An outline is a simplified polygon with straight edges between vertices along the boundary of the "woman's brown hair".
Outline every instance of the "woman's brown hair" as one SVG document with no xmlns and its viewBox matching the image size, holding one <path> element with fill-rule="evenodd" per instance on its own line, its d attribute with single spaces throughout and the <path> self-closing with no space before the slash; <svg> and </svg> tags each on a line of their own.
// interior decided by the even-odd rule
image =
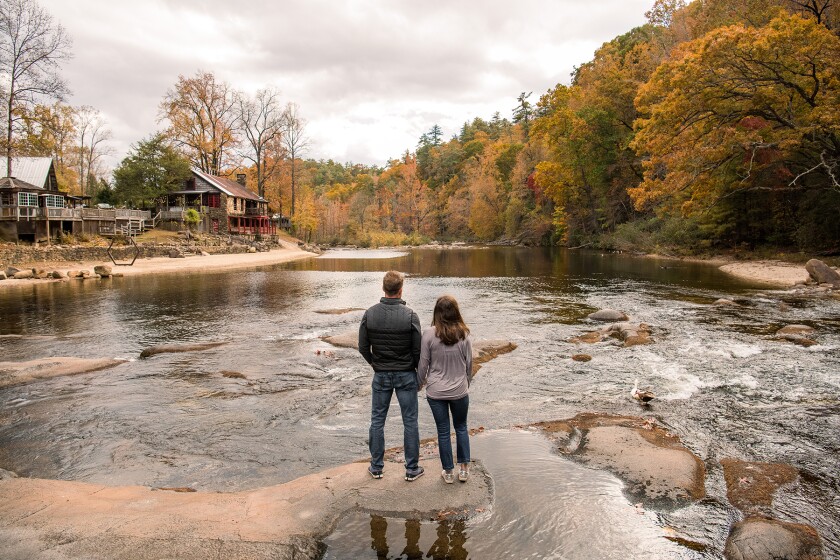
<svg viewBox="0 0 840 560">
<path fill-rule="evenodd" d="M 440 339 L 445 345 L 452 345 L 466 338 L 470 331 L 464 322 L 460 312 L 458 304 L 454 297 L 445 295 L 438 298 L 434 307 L 432 324 L 435 328 L 436 337 Z"/>
</svg>

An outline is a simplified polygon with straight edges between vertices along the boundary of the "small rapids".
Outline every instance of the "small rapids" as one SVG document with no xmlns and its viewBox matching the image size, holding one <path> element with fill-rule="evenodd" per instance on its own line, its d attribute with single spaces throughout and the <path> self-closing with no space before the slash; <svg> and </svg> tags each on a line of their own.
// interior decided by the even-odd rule
<svg viewBox="0 0 840 560">
<path fill-rule="evenodd" d="M 354 349 L 331 347 L 321 337 L 356 331 L 364 309 L 379 299 L 383 271 L 394 268 L 408 273 L 404 297 L 428 325 L 435 299 L 446 292 L 457 298 L 475 339 L 510 339 L 519 348 L 483 365 L 471 392 L 470 424 L 492 430 L 593 412 L 654 417 L 706 463 L 708 503 L 727 504 L 720 459 L 791 463 L 801 474 L 799 481 L 778 491 L 772 514 L 779 519 L 812 525 L 822 537 L 827 557 L 840 557 L 840 481 L 837 470 L 840 442 L 840 301 L 829 297 L 802 297 L 790 291 L 761 289 L 728 277 L 713 266 L 687 263 L 661 266 L 661 261 L 598 253 L 519 248 L 462 248 L 375 252 L 355 251 L 260 270 L 117 278 L 113 280 L 29 285 L 0 290 L 0 363 L 58 356 L 131 359 L 112 369 L 0 388 L 0 467 L 25 476 L 74 480 L 112 485 L 185 486 L 211 491 L 235 491 L 276 484 L 366 456 L 370 392 L 368 367 Z M 596 344 L 570 343 L 569 339 L 602 327 L 584 318 L 598 308 L 615 308 L 651 326 L 654 344 L 624 348 L 613 338 Z M 612 512 L 629 507 L 599 471 L 584 469 L 542 450 L 542 468 L 580 482 L 591 500 Z M 630 516 L 658 535 L 669 526 L 678 538 L 696 541 L 701 529 L 698 515 L 675 512 L 654 521 L 630 511 Z M 228 344 L 205 351 L 138 359 L 141 350 L 154 345 L 227 340 Z M 814 326 L 817 345 L 807 348 L 773 338 L 775 331 L 789 323 Z M 628 397 L 635 378 L 658 395 L 652 406 L 643 411 Z M 730 520 L 706 537 L 710 559 L 719 554 Z M 395 405 L 386 428 L 386 444 L 399 446 L 401 430 Z M 436 433 L 428 406 L 420 402 L 421 437 Z M 551 518 L 552 537 L 570 543 L 561 518 Z M 370 516 L 357 523 L 358 541 L 370 543 Z M 404 523 L 387 520 L 387 535 L 406 532 Z M 420 524 L 422 546 L 439 528 Z M 464 536 L 495 520 L 485 519 L 464 526 Z M 507 461 L 477 456 L 486 461 L 492 475 Z M 739 306 L 713 306 L 718 297 L 734 300 Z M 590 362 L 571 361 L 572 354 L 591 354 Z M 679 553 L 690 559 L 695 552 L 678 545 Z M 647 558 L 672 558 L 671 553 L 656 553 Z M 495 513 L 507 507 L 497 500 Z"/>
</svg>

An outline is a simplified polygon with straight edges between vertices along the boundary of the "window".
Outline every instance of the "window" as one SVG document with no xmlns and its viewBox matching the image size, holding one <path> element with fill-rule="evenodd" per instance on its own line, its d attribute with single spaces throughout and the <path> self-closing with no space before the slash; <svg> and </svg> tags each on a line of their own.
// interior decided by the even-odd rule
<svg viewBox="0 0 840 560">
<path fill-rule="evenodd" d="M 47 195 L 45 198 L 45 203 L 46 207 L 53 208 L 65 208 L 65 202 L 64 197 L 55 195 Z"/>
<path fill-rule="evenodd" d="M 238 200 L 239 199 L 235 198 L 233 200 L 233 210 L 236 211 L 237 211 Z"/>
<path fill-rule="evenodd" d="M 26 206 L 37 207 L 38 205 L 37 194 L 34 193 L 20 192 L 18 194 L 18 206 Z"/>
<path fill-rule="evenodd" d="M 216 193 L 212 193 L 208 195 L 208 206 L 211 208 L 220 208 L 220 194 Z"/>
<path fill-rule="evenodd" d="M 13 194 L 9 192 L 0 193 L 0 206 L 13 206 L 14 204 L 13 200 L 14 200 Z"/>
</svg>

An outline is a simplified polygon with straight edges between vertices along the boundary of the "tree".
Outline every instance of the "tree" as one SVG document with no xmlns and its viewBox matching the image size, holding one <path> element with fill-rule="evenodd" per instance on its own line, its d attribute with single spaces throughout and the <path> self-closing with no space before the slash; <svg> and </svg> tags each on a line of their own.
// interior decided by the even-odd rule
<svg viewBox="0 0 840 560">
<path fill-rule="evenodd" d="M 114 195 L 116 199 L 134 206 L 141 206 L 170 191 L 179 190 L 190 175 L 190 162 L 175 149 L 166 135 L 161 132 L 133 145 L 129 154 L 114 171 Z"/>
<path fill-rule="evenodd" d="M 522 123 L 523 129 L 527 138 L 531 121 L 533 116 L 533 111 L 532 104 L 527 99 L 531 96 L 533 92 L 522 92 L 516 100 L 520 103 L 513 111 L 513 123 Z"/>
<path fill-rule="evenodd" d="M 438 146 L 441 144 L 442 132 L 441 128 L 438 124 L 434 124 L 427 134 L 428 140 L 433 146 Z"/>
<path fill-rule="evenodd" d="M 265 183 L 274 174 L 280 159 L 284 128 L 284 114 L 279 105 L 279 94 L 274 88 L 266 88 L 257 91 L 254 98 L 249 98 L 242 94 L 237 95 L 237 114 L 239 130 L 246 140 L 247 149 L 241 152 L 242 157 L 254 163 L 256 170 L 258 193 L 261 197 L 265 197 Z"/>
<path fill-rule="evenodd" d="M 638 121 L 633 147 L 645 158 L 643 183 L 629 192 L 638 208 L 670 199 L 680 205 L 685 213 L 714 205 L 718 199 L 736 192 L 763 189 L 840 188 L 840 80 L 840 38 L 814 20 L 794 15 L 780 15 L 762 29 L 735 25 L 714 30 L 702 38 L 681 46 L 674 59 L 661 65 L 636 100 L 642 117 Z"/>
<path fill-rule="evenodd" d="M 282 138 L 282 142 L 285 148 L 291 164 L 291 208 L 290 213 L 293 218 L 295 214 L 296 194 L 296 181 L 297 177 L 296 168 L 296 159 L 302 156 L 305 152 L 309 145 L 309 141 L 305 134 L 305 129 L 306 121 L 300 116 L 298 104 L 290 103 L 286 107 L 284 113 L 284 128 Z"/>
<path fill-rule="evenodd" d="M 60 63 L 70 57 L 71 40 L 61 25 L 53 23 L 53 18 L 33 0 L 0 0 L 0 77 L 3 83 L 2 88 L 5 129 L 4 149 L 7 160 L 7 175 L 12 176 L 13 138 L 15 129 L 24 114 L 44 98 L 61 100 L 69 92 L 66 83 L 58 73 Z"/>
<path fill-rule="evenodd" d="M 167 91 L 159 109 L 159 121 L 168 120 L 170 125 L 167 133 L 185 152 L 195 166 L 206 173 L 218 176 L 227 162 L 230 153 L 237 143 L 236 128 L 237 116 L 234 92 L 227 82 L 217 80 L 213 73 L 199 71 L 192 79 L 180 75 L 178 81 L 174 87 Z"/>
<path fill-rule="evenodd" d="M 93 195 L 97 179 L 104 175 L 105 171 L 102 167 L 102 157 L 112 152 L 105 144 L 112 137 L 111 132 L 100 112 L 91 106 L 80 106 L 76 112 L 76 126 L 78 138 L 78 147 L 79 188 L 82 195 Z"/>
</svg>

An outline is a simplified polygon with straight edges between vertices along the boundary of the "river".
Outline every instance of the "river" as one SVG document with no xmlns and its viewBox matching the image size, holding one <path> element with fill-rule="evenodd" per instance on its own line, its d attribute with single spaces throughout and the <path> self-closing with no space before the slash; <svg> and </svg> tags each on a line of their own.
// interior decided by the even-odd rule
<svg viewBox="0 0 840 560">
<path fill-rule="evenodd" d="M 28 476 L 121 485 L 190 486 L 200 490 L 234 491 L 275 484 L 366 456 L 370 372 L 355 350 L 329 347 L 320 337 L 355 330 L 362 311 L 333 314 L 318 311 L 367 307 L 379 300 L 382 272 L 394 268 L 408 273 L 403 296 L 427 325 L 436 296 L 447 293 L 457 297 L 475 339 L 511 339 L 519 348 L 483 366 L 471 395 L 470 424 L 492 431 L 543 420 L 567 418 L 584 411 L 654 416 L 708 464 L 707 491 L 718 517 L 725 516 L 725 488 L 717 460 L 728 457 L 793 464 L 802 474 L 799 482 L 779 492 L 773 514 L 781 519 L 810 524 L 821 533 L 828 557 L 840 557 L 840 477 L 836 466 L 840 450 L 840 300 L 801 297 L 735 280 L 709 265 L 592 252 L 496 247 L 384 251 L 334 251 L 315 259 L 255 270 L 126 277 L 111 280 L 39 284 L 0 290 L 0 335 L 28 335 L 22 338 L 0 338 L 0 361 L 59 356 L 124 358 L 130 362 L 109 370 L 0 389 L 0 467 Z M 566 340 L 593 328 L 584 317 L 598 308 L 614 308 L 653 326 L 654 345 L 621 348 L 614 344 L 574 345 Z M 157 343 L 225 341 L 229 344 L 209 351 L 138 358 L 141 349 Z M 795 323 L 816 327 L 818 345 L 806 348 L 771 338 L 779 327 Z M 642 412 L 628 396 L 636 377 L 659 396 L 650 411 Z M 421 435 L 430 437 L 435 431 L 428 407 L 420 406 Z M 401 426 L 393 420 L 385 433 L 389 445 L 399 445 Z M 569 357 L 581 351 L 592 355 L 590 363 L 573 362 Z M 739 302 L 738 307 L 711 305 L 722 296 Z M 363 536 L 371 555 L 369 528 L 365 519 Z M 721 536 L 714 536 L 710 558 L 721 545 Z M 237 372 L 244 377 L 227 377 L 221 372 Z"/>
</svg>

